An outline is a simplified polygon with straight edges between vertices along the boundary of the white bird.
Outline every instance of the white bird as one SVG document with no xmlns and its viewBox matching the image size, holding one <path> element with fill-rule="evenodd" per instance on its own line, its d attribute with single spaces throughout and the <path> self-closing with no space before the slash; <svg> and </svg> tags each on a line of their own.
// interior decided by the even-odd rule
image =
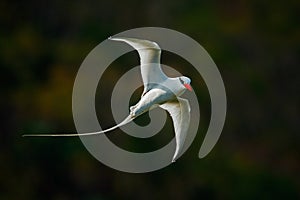
<svg viewBox="0 0 300 200">
<path fill-rule="evenodd" d="M 178 97 L 184 93 L 186 89 L 192 91 L 191 82 L 189 78 L 184 76 L 173 78 L 167 77 L 162 70 L 160 65 L 161 49 L 157 43 L 147 40 L 135 39 L 137 38 L 110 37 L 109 40 L 124 42 L 132 46 L 138 53 L 140 58 L 141 72 L 144 88 L 141 98 L 137 104 L 130 107 L 130 113 L 128 117 L 119 124 L 106 130 L 96 132 L 75 134 L 28 134 L 22 136 L 81 136 L 101 134 L 113 130 L 126 124 L 142 114 L 154 108 L 159 107 L 168 111 L 172 118 L 174 127 L 176 143 L 176 148 L 171 162 L 175 162 L 183 148 L 183 146 L 187 134 L 190 121 L 190 106 L 188 100 Z"/>
</svg>

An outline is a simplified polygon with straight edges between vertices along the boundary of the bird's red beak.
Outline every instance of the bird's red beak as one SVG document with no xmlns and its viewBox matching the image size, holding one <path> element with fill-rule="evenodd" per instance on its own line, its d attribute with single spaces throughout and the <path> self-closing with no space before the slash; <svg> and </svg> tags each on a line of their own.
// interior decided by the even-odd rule
<svg viewBox="0 0 300 200">
<path fill-rule="evenodd" d="M 192 88 L 190 84 L 184 84 L 184 87 L 188 89 L 190 91 L 192 91 Z"/>
</svg>

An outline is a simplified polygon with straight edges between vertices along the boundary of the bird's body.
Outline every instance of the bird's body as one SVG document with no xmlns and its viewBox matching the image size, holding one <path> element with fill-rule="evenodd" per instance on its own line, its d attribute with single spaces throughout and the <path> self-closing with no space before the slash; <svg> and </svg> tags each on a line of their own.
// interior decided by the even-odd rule
<svg viewBox="0 0 300 200">
<path fill-rule="evenodd" d="M 111 128 L 101 131 L 89 133 L 69 134 L 50 134 L 28 135 L 23 136 L 80 136 L 100 134 L 113 130 L 130 122 L 137 117 L 146 112 L 157 107 L 164 109 L 169 112 L 173 120 L 176 142 L 176 149 L 172 159 L 173 163 L 177 159 L 183 147 L 190 121 L 190 107 L 188 101 L 179 97 L 179 96 L 183 94 L 186 89 L 192 90 L 190 84 L 191 80 L 184 76 L 173 78 L 171 78 L 165 75 L 161 68 L 160 63 L 161 50 L 158 44 L 151 41 L 132 38 L 123 38 L 120 37 L 116 38 L 108 38 L 111 40 L 124 42 L 130 45 L 139 52 L 141 67 L 141 72 L 144 88 L 141 98 L 137 104 L 130 107 L 130 114 L 119 124 Z"/>
</svg>

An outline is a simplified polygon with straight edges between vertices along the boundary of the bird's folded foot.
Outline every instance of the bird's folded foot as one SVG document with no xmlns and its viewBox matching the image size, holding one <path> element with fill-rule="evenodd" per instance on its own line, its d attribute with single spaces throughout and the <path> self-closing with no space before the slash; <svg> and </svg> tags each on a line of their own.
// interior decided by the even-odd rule
<svg viewBox="0 0 300 200">
<path fill-rule="evenodd" d="M 135 113 L 131 112 L 130 111 L 130 116 L 133 118 L 136 116 Z"/>
<path fill-rule="evenodd" d="M 135 111 L 135 109 L 137 105 L 133 106 L 131 106 L 130 109 L 130 113 L 131 117 L 135 117 L 136 116 Z"/>
<path fill-rule="evenodd" d="M 138 106 L 136 105 L 130 107 L 130 112 L 131 112 Z"/>
<path fill-rule="evenodd" d="M 131 106 L 130 109 L 130 114 L 132 117 L 136 117 L 137 115 L 136 111 L 136 109 L 137 111 L 136 106 Z"/>
<path fill-rule="evenodd" d="M 130 114 L 132 117 L 136 117 L 140 115 L 146 111 L 142 108 L 138 106 L 131 106 L 130 109 Z"/>
</svg>

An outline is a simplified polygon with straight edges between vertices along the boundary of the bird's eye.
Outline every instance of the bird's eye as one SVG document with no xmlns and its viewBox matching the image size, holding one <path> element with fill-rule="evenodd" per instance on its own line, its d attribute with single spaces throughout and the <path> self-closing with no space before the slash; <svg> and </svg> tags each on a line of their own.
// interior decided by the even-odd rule
<svg viewBox="0 0 300 200">
<path fill-rule="evenodd" d="M 179 79 L 182 85 L 183 83 L 184 85 L 184 82 L 180 77 Z"/>
</svg>

